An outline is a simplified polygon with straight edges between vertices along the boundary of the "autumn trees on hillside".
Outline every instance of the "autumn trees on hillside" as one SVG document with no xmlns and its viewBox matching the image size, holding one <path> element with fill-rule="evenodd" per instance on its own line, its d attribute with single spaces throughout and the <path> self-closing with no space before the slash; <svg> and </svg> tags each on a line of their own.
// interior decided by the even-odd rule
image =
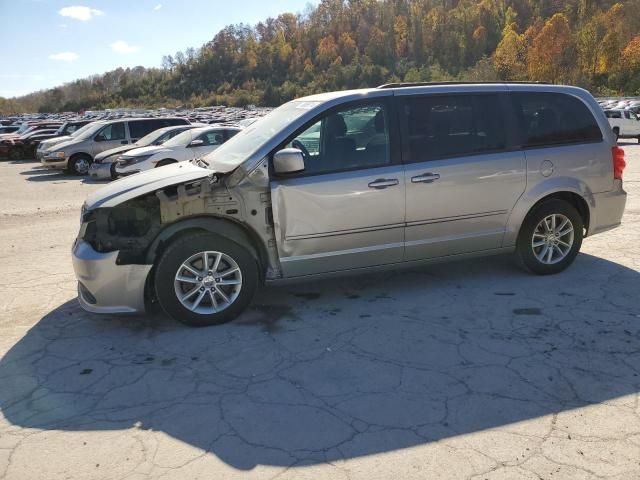
<svg viewBox="0 0 640 480">
<path fill-rule="evenodd" d="M 322 0 L 317 7 L 310 9 L 303 15 L 283 14 L 252 26 L 231 25 L 218 32 L 211 41 L 199 48 L 163 57 L 162 69 L 121 69 L 19 99 L 11 108 L 72 110 L 121 106 L 200 105 L 220 104 L 239 105 L 253 104 L 276 105 L 292 98 L 321 91 L 372 86 L 394 81 L 474 80 L 529 80 L 577 84 L 603 94 L 640 94 L 640 0 L 391 0 Z"/>
<path fill-rule="evenodd" d="M 522 33 L 518 33 L 518 26 L 514 23 L 507 25 L 493 55 L 494 66 L 500 78 L 506 80 L 532 80 L 559 83 L 575 83 L 597 90 L 609 88 L 636 94 L 640 85 L 639 76 L 640 44 L 640 26 L 636 12 L 631 11 L 631 6 L 616 2 L 607 12 L 598 11 L 579 22 L 572 28 L 569 18 L 563 13 L 557 13 L 543 23 L 538 19 Z"/>
</svg>

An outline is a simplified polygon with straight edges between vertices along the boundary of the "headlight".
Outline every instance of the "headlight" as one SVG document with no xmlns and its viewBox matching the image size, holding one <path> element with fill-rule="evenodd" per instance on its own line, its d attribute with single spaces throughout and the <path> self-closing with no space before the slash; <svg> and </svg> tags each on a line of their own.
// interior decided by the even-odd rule
<svg viewBox="0 0 640 480">
<path fill-rule="evenodd" d="M 46 157 L 51 158 L 57 158 L 64 159 L 66 155 L 65 152 L 61 151 L 56 151 L 58 152 L 50 152 L 46 154 Z"/>
<path fill-rule="evenodd" d="M 131 156 L 122 155 L 117 159 L 117 163 L 122 166 L 126 166 L 135 164 L 143 162 L 151 157 L 153 155 Z"/>
</svg>

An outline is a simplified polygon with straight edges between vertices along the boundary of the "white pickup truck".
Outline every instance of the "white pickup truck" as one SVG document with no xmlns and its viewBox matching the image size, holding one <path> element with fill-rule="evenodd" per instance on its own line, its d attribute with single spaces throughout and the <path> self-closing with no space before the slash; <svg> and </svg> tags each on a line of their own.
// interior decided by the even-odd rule
<svg viewBox="0 0 640 480">
<path fill-rule="evenodd" d="M 640 144 L 640 117 L 630 110 L 618 109 L 610 109 L 605 111 L 605 114 L 614 132 L 620 138 L 637 138 Z"/>
</svg>

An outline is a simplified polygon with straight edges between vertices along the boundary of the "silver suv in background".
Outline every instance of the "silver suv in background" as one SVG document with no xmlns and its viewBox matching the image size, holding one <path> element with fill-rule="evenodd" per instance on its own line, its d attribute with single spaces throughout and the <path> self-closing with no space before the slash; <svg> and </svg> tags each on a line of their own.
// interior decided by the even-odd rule
<svg viewBox="0 0 640 480">
<path fill-rule="evenodd" d="M 105 151 L 95 156 L 94 161 L 90 167 L 88 172 L 91 177 L 97 179 L 116 179 L 115 168 L 115 162 L 124 154 L 132 150 L 144 147 L 155 146 L 159 146 L 186 130 L 197 128 L 199 124 L 192 124 L 190 125 L 181 125 L 161 128 L 153 131 L 132 144 L 124 145 Z"/>
<path fill-rule="evenodd" d="M 55 144 L 38 154 L 42 165 L 47 168 L 64 169 L 73 174 L 82 175 L 88 174 L 88 170 L 96 155 L 119 146 L 131 144 L 153 131 L 164 127 L 176 125 L 189 125 L 188 120 L 181 118 L 145 118 L 143 119 L 133 119 L 100 121 L 92 122 L 78 131 L 76 135 L 63 142 Z"/>
<path fill-rule="evenodd" d="M 92 312 L 142 312 L 151 302 L 158 302 L 171 317 L 190 325 L 210 325 L 229 321 L 245 309 L 260 283 L 313 278 L 513 252 L 528 271 L 542 275 L 560 273 L 574 261 L 584 238 L 619 226 L 627 198 L 622 183 L 624 156 L 602 110 L 587 91 L 566 85 L 497 84 L 392 84 L 373 89 L 327 93 L 289 102 L 250 126 L 208 156 L 127 177 L 90 195 L 83 208 L 80 232 L 73 246 L 73 260 L 81 306 Z"/>
</svg>

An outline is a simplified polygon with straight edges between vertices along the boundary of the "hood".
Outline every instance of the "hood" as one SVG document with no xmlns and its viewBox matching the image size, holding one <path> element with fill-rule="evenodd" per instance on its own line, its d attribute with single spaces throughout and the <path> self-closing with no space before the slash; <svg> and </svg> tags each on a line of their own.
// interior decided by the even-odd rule
<svg viewBox="0 0 640 480">
<path fill-rule="evenodd" d="M 41 142 L 42 148 L 42 149 L 46 149 L 52 146 L 69 140 L 73 137 L 67 136 L 59 136 L 61 137 L 57 137 L 48 139 Z"/>
<path fill-rule="evenodd" d="M 212 170 L 199 167 L 189 162 L 178 163 L 146 171 L 117 180 L 89 195 L 86 201 L 86 206 L 89 211 L 96 208 L 112 207 L 131 199 L 169 186 L 201 179 L 214 174 Z"/>
<path fill-rule="evenodd" d="M 77 143 L 78 143 L 78 140 L 73 137 L 67 137 L 69 138 L 64 138 L 59 142 L 54 142 L 53 145 L 49 145 L 45 148 L 48 150 L 55 146 L 56 149 L 63 149 L 68 147 L 73 146 Z M 59 139 L 54 139 L 57 140 Z"/>
<path fill-rule="evenodd" d="M 139 156 L 150 155 L 158 153 L 162 151 L 170 151 L 170 149 L 159 146 L 155 146 L 151 145 L 153 146 L 139 147 L 135 148 L 127 152 L 127 156 Z"/>
<path fill-rule="evenodd" d="M 127 152 L 134 149 L 139 148 L 133 144 L 125 145 L 111 149 L 105 151 L 96 155 L 93 162 L 99 163 L 103 160 L 109 157 Z"/>
</svg>

